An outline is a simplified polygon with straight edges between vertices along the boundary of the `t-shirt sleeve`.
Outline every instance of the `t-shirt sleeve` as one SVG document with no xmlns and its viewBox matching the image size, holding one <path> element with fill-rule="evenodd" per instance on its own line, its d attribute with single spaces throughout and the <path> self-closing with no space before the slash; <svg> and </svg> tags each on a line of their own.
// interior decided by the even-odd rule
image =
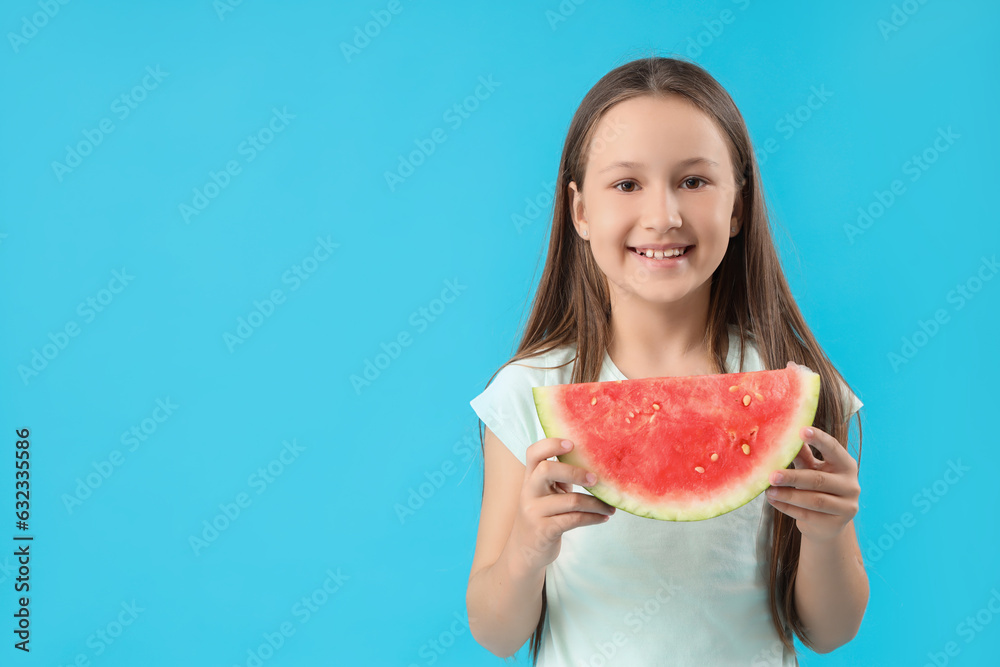
<svg viewBox="0 0 1000 667">
<path fill-rule="evenodd" d="M 526 450 L 532 444 L 545 437 L 538 419 L 532 391 L 532 386 L 543 386 L 540 370 L 512 363 L 501 369 L 483 392 L 470 401 L 471 406 L 482 421 L 518 459 L 521 463 L 526 465 Z"/>
<path fill-rule="evenodd" d="M 862 401 L 851 391 L 848 388 L 846 384 L 840 381 L 840 387 L 844 412 L 843 421 L 849 420 L 863 405 Z"/>
</svg>

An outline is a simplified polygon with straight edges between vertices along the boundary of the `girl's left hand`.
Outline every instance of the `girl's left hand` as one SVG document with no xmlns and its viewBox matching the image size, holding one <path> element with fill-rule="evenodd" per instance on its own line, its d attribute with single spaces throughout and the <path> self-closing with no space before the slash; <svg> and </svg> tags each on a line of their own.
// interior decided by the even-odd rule
<svg viewBox="0 0 1000 667">
<path fill-rule="evenodd" d="M 831 541 L 839 536 L 858 511 L 860 488 L 858 480 L 858 467 L 856 461 L 834 437 L 815 427 L 802 428 L 801 435 L 804 441 L 801 450 L 794 460 L 795 470 L 788 469 L 772 472 L 770 480 L 772 487 L 766 490 L 767 500 L 780 511 L 796 520 L 796 524 L 803 536 L 817 542 Z M 815 445 L 825 460 L 819 461 L 813 454 L 809 444 Z"/>
</svg>

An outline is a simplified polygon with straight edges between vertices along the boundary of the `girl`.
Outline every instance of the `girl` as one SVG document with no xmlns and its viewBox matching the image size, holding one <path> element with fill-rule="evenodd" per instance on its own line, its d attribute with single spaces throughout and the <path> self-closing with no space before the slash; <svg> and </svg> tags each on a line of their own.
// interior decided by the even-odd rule
<svg viewBox="0 0 1000 667">
<path fill-rule="evenodd" d="M 608 72 L 585 96 L 571 123 L 560 163 L 548 255 L 526 330 L 517 351 L 471 404 L 483 422 L 484 486 L 478 538 L 467 593 L 470 628 L 477 641 L 498 656 L 512 656 L 530 636 L 532 663 L 546 667 L 688 665 L 797 665 L 793 633 L 810 649 L 825 653 L 849 641 L 858 630 L 868 600 L 868 583 L 853 526 L 859 503 L 858 464 L 847 451 L 849 419 L 862 405 L 816 342 L 790 292 L 772 241 L 757 165 L 745 122 L 727 92 L 702 68 L 679 59 L 652 57 L 631 62 Z M 532 386 L 664 376 L 681 376 L 784 368 L 789 360 L 805 365 L 822 375 L 815 427 L 801 431 L 805 445 L 789 469 L 772 472 L 769 491 L 736 510 L 706 521 L 669 523 L 619 512 L 577 486 L 594 484 L 587 470 L 551 459 L 568 450 L 559 439 L 546 439 L 536 416 Z"/>
</svg>

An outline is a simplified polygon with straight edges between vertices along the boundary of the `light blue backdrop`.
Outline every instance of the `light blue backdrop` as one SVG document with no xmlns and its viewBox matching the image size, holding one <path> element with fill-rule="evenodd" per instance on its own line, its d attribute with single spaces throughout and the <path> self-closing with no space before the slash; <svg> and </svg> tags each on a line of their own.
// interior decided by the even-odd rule
<svg viewBox="0 0 1000 667">
<path fill-rule="evenodd" d="M 241 2 L 101 3 L 15 0 L 3 6 L 0 205 L 3 335 L 0 569 L 1 663 L 51 665 L 495 665 L 500 661 L 476 644 L 466 629 L 465 592 L 475 540 L 482 480 L 476 417 L 467 403 L 514 349 L 548 235 L 548 200 L 570 118 L 586 91 L 611 68 L 653 51 L 691 56 L 726 85 L 747 119 L 758 151 L 789 279 L 812 329 L 865 403 L 859 529 L 868 560 L 872 599 L 859 637 L 831 655 L 803 654 L 803 665 L 985 664 L 1000 651 L 997 497 L 994 459 L 1000 285 L 993 263 L 1000 246 L 996 209 L 998 18 L 996 4 L 972 1 L 793 3 L 526 2 Z M 14 650 L 15 534 L 31 536 L 30 655 Z M 30 428 L 30 529 L 15 530 L 15 429 Z"/>
</svg>

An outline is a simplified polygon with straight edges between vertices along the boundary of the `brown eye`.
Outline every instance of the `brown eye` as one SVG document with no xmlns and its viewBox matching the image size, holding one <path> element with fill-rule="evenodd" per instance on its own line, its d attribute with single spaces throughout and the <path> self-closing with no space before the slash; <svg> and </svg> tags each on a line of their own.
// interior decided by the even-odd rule
<svg viewBox="0 0 1000 667">
<path fill-rule="evenodd" d="M 618 188 L 623 185 L 628 184 L 630 184 L 635 185 L 635 181 L 624 181 L 616 185 L 615 187 Z M 623 192 L 632 192 L 635 190 L 623 190 Z"/>
<path fill-rule="evenodd" d="M 690 177 L 687 179 L 685 179 L 684 183 L 688 183 L 692 181 L 701 182 L 701 183 L 705 183 L 704 179 L 702 179 L 698 177 Z M 695 189 L 693 188 L 688 188 L 691 189 Z"/>
</svg>

